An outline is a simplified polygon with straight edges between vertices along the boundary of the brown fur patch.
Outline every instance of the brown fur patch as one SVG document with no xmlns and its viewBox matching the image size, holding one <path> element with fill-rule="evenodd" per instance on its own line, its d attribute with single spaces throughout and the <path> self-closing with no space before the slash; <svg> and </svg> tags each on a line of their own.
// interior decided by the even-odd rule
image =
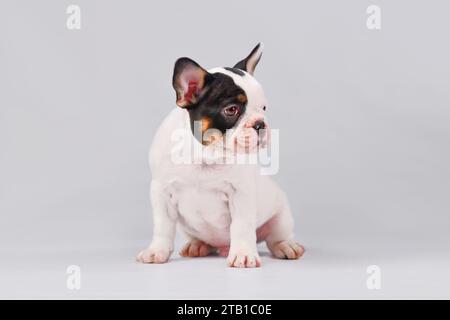
<svg viewBox="0 0 450 320">
<path fill-rule="evenodd" d="M 201 121 L 202 121 L 202 144 L 206 146 L 212 144 L 222 136 L 219 130 L 212 128 L 212 122 L 211 118 L 207 117 L 203 117 Z M 211 131 L 207 130 L 211 129 Z"/>
<path fill-rule="evenodd" d="M 245 94 L 240 94 L 237 96 L 237 100 L 241 103 L 243 103 L 243 104 L 247 102 L 247 98 Z"/>
<path fill-rule="evenodd" d="M 201 119 L 202 123 L 202 134 L 211 127 L 212 122 L 211 118 L 207 117 L 204 117 Z"/>
</svg>

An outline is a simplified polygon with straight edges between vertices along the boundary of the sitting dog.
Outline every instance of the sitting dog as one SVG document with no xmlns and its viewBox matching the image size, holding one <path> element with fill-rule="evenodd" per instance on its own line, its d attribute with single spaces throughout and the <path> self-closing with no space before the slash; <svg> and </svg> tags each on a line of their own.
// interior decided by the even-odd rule
<svg viewBox="0 0 450 320">
<path fill-rule="evenodd" d="M 258 267 L 262 264 L 257 249 L 257 242 L 265 241 L 272 255 L 281 259 L 298 259 L 305 249 L 294 240 L 294 223 L 286 195 L 267 175 L 261 175 L 259 165 L 223 162 L 218 160 L 229 159 L 238 154 L 249 154 L 266 144 L 269 137 L 265 115 L 267 103 L 263 89 L 253 75 L 262 54 L 262 44 L 258 44 L 247 57 L 239 62 L 232 68 L 217 68 L 206 70 L 189 58 L 180 58 L 175 63 L 173 81 L 178 108 L 174 109 L 163 122 L 157 132 L 150 150 L 150 165 L 152 176 L 150 195 L 154 218 L 153 238 L 148 248 L 139 253 L 137 260 L 143 263 L 166 263 L 172 253 L 177 222 L 190 240 L 179 253 L 183 257 L 201 257 L 216 253 L 227 258 L 228 267 Z M 187 137 L 177 148 L 174 139 L 174 131 L 188 133 Z M 174 161 L 174 153 L 183 156 L 189 155 L 192 161 Z M 187 145 L 201 146 L 201 151 L 193 154 Z"/>
</svg>

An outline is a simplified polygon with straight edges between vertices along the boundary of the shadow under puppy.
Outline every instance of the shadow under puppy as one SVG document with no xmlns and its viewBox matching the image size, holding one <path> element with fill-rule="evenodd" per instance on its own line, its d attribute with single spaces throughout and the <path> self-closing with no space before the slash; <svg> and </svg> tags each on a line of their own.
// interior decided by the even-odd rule
<svg viewBox="0 0 450 320">
<path fill-rule="evenodd" d="M 259 148 L 264 148 L 269 138 L 265 113 L 268 104 L 262 87 L 253 75 L 262 54 L 262 44 L 258 44 L 247 57 L 231 68 L 217 68 L 206 70 L 189 58 L 180 58 L 175 63 L 173 81 L 178 107 L 171 112 L 159 127 L 150 150 L 150 165 L 152 177 L 150 194 L 154 218 L 153 238 L 148 248 L 139 253 L 137 260 L 143 263 L 166 263 L 172 252 L 177 223 L 190 240 L 179 253 L 184 257 L 201 257 L 217 252 L 222 256 L 226 256 L 228 265 L 232 267 L 258 267 L 262 264 L 257 249 L 257 242 L 265 241 L 273 256 L 283 259 L 298 259 L 305 249 L 294 240 L 294 223 L 287 199 L 284 193 L 268 175 L 261 175 L 259 164 L 224 162 L 240 154 L 252 154 Z M 192 146 L 200 148 L 201 152 L 192 152 Z M 184 139 L 174 141 L 177 135 Z"/>
</svg>

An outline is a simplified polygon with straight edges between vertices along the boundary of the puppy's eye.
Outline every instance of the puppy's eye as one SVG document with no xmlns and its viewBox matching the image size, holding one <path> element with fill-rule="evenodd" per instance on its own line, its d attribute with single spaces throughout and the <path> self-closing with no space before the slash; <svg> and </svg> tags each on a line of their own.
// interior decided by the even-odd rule
<svg viewBox="0 0 450 320">
<path fill-rule="evenodd" d="M 224 112 L 226 116 L 235 116 L 239 113 L 239 109 L 238 106 L 234 105 L 232 105 L 228 106 L 228 107 L 224 109 Z"/>
<path fill-rule="evenodd" d="M 263 106 L 263 110 L 265 111 L 266 110 L 266 106 Z"/>
</svg>

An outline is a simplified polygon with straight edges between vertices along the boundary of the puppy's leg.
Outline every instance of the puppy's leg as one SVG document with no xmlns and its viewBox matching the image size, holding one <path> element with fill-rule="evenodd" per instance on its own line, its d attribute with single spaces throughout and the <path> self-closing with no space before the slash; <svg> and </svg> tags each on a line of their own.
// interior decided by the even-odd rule
<svg viewBox="0 0 450 320">
<path fill-rule="evenodd" d="M 274 256 L 281 259 L 298 259 L 304 254 L 304 247 L 296 242 L 294 239 L 294 223 L 292 215 L 286 196 L 281 191 L 280 198 L 281 210 L 273 217 L 269 223 L 268 229 L 269 227 L 268 235 L 266 238 L 266 245 Z"/>
<path fill-rule="evenodd" d="M 151 184 L 150 196 L 153 210 L 153 237 L 151 243 L 148 248 L 140 252 L 136 260 L 143 263 L 165 263 L 169 258 L 173 250 L 173 244 L 176 230 L 177 212 L 175 208 L 168 201 L 169 196 L 168 192 L 164 190 L 161 184 L 157 181 L 153 180 Z"/>
<path fill-rule="evenodd" d="M 204 257 L 210 254 L 213 250 L 213 248 L 209 245 L 202 241 L 197 239 L 191 239 L 181 250 L 179 254 L 184 257 Z"/>
<path fill-rule="evenodd" d="M 262 264 L 257 250 L 256 243 L 256 195 L 254 192 L 255 188 L 249 187 L 244 187 L 236 189 L 229 202 L 231 216 L 230 235 L 230 245 L 227 262 L 230 267 L 236 267 L 249 268 L 258 267 Z"/>
</svg>

